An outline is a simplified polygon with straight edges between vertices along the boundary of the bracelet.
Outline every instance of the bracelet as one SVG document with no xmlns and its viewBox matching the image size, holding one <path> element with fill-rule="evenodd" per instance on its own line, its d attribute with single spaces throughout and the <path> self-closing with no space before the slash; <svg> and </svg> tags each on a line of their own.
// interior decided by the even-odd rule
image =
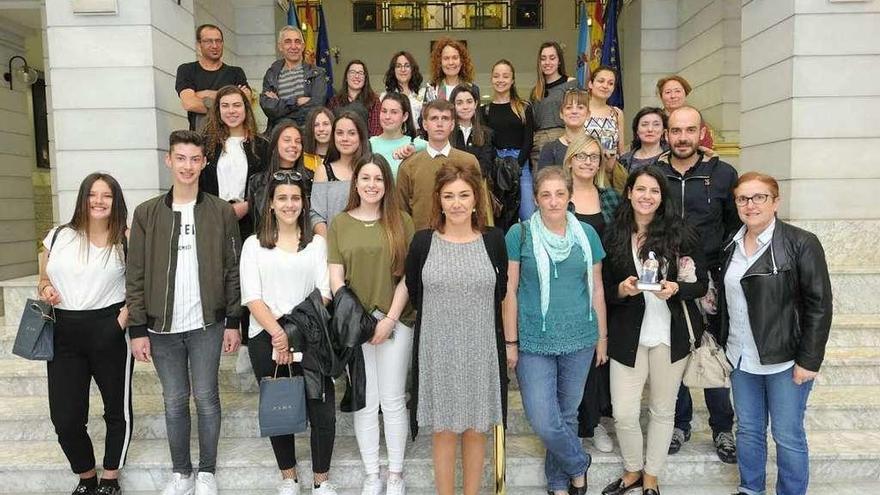
<svg viewBox="0 0 880 495">
<path fill-rule="evenodd" d="M 505 341 L 505 344 L 511 346 L 518 346 L 519 342 L 518 340 L 514 340 L 512 341 Z"/>
<path fill-rule="evenodd" d="M 608 340 L 608 337 L 607 336 L 601 337 L 601 336 L 597 339 L 600 340 Z"/>
<path fill-rule="evenodd" d="M 398 320 L 391 317 L 387 315 L 385 315 L 383 319 L 388 319 L 396 323 L 400 323 L 399 322 Z"/>
</svg>

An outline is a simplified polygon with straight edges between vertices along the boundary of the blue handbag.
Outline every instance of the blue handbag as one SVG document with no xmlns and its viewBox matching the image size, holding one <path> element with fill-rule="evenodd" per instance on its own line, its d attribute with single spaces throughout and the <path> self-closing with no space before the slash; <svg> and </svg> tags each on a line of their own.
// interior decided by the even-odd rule
<svg viewBox="0 0 880 495">
<path fill-rule="evenodd" d="M 28 299 L 25 305 L 12 351 L 16 355 L 31 360 L 51 361 L 54 357 L 54 307 L 40 300 Z"/>
<path fill-rule="evenodd" d="M 306 404 L 305 384 L 303 376 L 293 376 L 292 367 L 288 365 L 291 377 L 278 377 L 278 365 L 276 365 L 274 377 L 265 377 L 260 380 L 259 421 L 260 433 L 262 437 L 294 434 L 306 431 L 308 427 Z"/>
</svg>

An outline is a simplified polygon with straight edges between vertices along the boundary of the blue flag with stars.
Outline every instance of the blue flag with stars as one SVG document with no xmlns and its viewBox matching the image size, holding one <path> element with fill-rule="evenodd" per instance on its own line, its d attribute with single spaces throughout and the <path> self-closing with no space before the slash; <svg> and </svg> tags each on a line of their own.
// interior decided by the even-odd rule
<svg viewBox="0 0 880 495">
<path fill-rule="evenodd" d="M 327 27 L 322 6 L 318 4 L 318 14 L 319 18 L 318 35 L 316 53 L 316 64 L 324 69 L 326 74 L 327 94 L 328 98 L 334 94 L 332 60 L 333 59 L 330 48 Z"/>
<path fill-rule="evenodd" d="M 601 57 L 601 64 L 614 68 L 616 72 L 616 82 L 614 90 L 608 100 L 608 104 L 623 109 L 624 105 L 621 62 L 619 49 L 617 24 L 618 18 L 618 0 L 608 0 L 605 13 L 604 38 Z"/>
</svg>

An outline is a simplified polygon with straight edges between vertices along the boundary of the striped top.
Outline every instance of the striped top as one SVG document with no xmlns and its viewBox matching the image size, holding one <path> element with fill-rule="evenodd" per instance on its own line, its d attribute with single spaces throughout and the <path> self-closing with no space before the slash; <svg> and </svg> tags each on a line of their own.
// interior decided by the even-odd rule
<svg viewBox="0 0 880 495">
<path fill-rule="evenodd" d="M 304 85 L 305 81 L 303 65 L 300 64 L 290 69 L 283 67 L 278 77 L 278 95 L 280 99 L 296 98 L 305 95 Z"/>
</svg>

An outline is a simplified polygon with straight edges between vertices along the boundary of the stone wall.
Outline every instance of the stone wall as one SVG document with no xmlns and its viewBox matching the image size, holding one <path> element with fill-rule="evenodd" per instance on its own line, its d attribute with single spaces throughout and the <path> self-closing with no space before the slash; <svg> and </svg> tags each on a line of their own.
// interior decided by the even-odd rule
<svg viewBox="0 0 880 495">
<path fill-rule="evenodd" d="M 32 174 L 34 167 L 34 143 L 29 89 L 19 82 L 13 82 L 14 91 L 9 90 L 4 80 L 0 89 L 0 280 L 18 277 L 36 272 L 36 236 Z M 10 22 L 4 22 L 0 28 L 0 59 L 4 64 L 13 55 L 25 56 L 25 37 L 31 32 Z"/>
</svg>

